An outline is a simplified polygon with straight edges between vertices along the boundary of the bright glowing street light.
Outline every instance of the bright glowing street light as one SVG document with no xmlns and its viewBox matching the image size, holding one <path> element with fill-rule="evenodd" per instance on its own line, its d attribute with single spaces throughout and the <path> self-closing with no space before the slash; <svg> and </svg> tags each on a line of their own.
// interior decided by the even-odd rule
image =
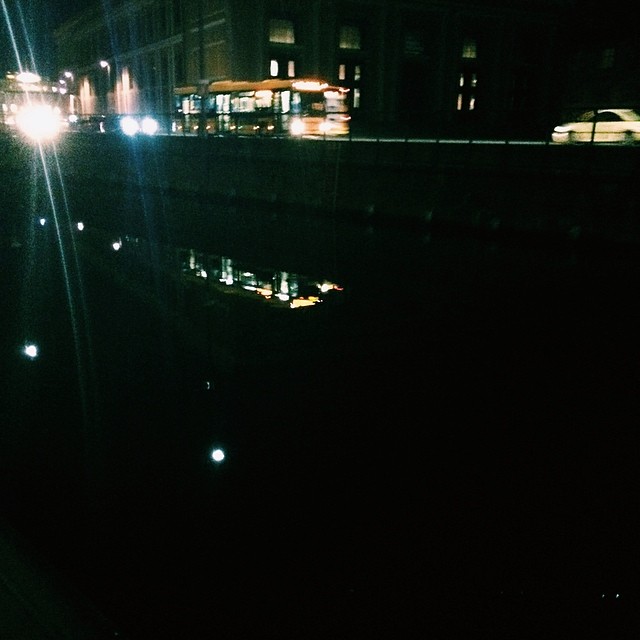
<svg viewBox="0 0 640 640">
<path fill-rule="evenodd" d="M 215 447 L 210 454 L 210 459 L 215 463 L 219 463 L 223 462 L 226 456 L 224 450 L 219 447 Z"/>
<path fill-rule="evenodd" d="M 24 355 L 33 360 L 38 357 L 39 350 L 37 345 L 33 343 L 26 343 L 23 348 Z"/>
</svg>

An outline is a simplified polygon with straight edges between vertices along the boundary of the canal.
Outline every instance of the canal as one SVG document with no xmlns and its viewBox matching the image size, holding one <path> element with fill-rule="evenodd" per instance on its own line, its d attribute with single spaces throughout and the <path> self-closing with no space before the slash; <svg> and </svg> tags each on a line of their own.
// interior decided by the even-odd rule
<svg viewBox="0 0 640 640">
<path fill-rule="evenodd" d="M 420 635 L 452 637 L 541 637 L 559 629 L 630 628 L 638 599 L 638 410 L 640 375 L 640 262 L 636 247 L 439 229 L 425 224 L 395 224 L 294 214 L 269 205 L 246 205 L 132 191 L 108 198 L 76 191 L 69 183 L 67 205 L 50 208 L 42 194 L 4 203 L 19 223 L 2 228 L 2 518 L 29 551 L 73 592 L 91 600 L 122 638 L 360 638 Z"/>
</svg>

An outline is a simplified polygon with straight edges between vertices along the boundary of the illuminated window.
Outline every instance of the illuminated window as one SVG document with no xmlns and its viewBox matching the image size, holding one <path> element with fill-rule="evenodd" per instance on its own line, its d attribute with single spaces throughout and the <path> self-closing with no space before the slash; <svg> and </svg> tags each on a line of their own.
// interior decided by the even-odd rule
<svg viewBox="0 0 640 640">
<path fill-rule="evenodd" d="M 269 72 L 271 77 L 276 77 L 278 76 L 279 66 L 278 61 L 274 59 L 270 59 L 270 70 Z"/>
<path fill-rule="evenodd" d="M 360 28 L 353 26 L 343 26 L 340 28 L 339 45 L 339 49 L 346 49 L 359 50 L 361 47 L 361 39 Z"/>
<path fill-rule="evenodd" d="M 360 107 L 360 103 L 361 93 L 359 88 L 354 88 L 353 91 L 353 108 L 357 108 L 356 109 Z"/>
<path fill-rule="evenodd" d="M 604 69 L 608 69 L 613 67 L 615 58 L 615 48 L 607 48 L 603 50 L 600 62 L 600 68 Z"/>
<path fill-rule="evenodd" d="M 475 39 L 468 38 L 464 40 L 462 50 L 462 59 L 477 59 L 477 48 Z"/>
<path fill-rule="evenodd" d="M 269 42 L 281 44 L 295 44 L 295 39 L 294 26 L 292 21 L 283 19 L 271 19 L 269 22 Z"/>
<path fill-rule="evenodd" d="M 287 66 L 287 76 L 291 78 L 295 77 L 295 61 L 291 60 L 289 60 Z"/>
<path fill-rule="evenodd" d="M 354 68 L 354 81 L 359 81 L 361 78 L 361 69 L 360 65 L 356 64 Z"/>
<path fill-rule="evenodd" d="M 338 74 L 338 79 L 342 81 L 346 80 L 346 66 L 345 64 L 341 64 L 339 65 Z"/>
<path fill-rule="evenodd" d="M 478 85 L 478 80 L 477 73 L 468 70 L 464 70 L 459 74 L 458 85 L 458 89 L 456 108 L 459 111 L 472 111 L 475 109 L 476 101 L 476 94 L 475 90 Z"/>
</svg>

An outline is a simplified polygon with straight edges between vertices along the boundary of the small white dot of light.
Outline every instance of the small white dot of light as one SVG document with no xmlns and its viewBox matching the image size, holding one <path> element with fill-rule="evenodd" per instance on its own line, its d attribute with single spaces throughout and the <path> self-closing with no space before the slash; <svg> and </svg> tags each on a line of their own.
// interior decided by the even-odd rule
<svg viewBox="0 0 640 640">
<path fill-rule="evenodd" d="M 83 222 L 78 222 L 77 225 L 78 230 L 82 231 L 84 229 L 84 225 Z"/>
<path fill-rule="evenodd" d="M 216 448 L 212 450 L 211 455 L 211 459 L 215 462 L 221 462 L 225 459 L 225 454 L 223 450 L 219 448 Z"/>
<path fill-rule="evenodd" d="M 122 245 L 121 241 L 117 241 L 112 244 L 113 249 L 116 251 L 120 250 L 120 249 Z"/>
<path fill-rule="evenodd" d="M 42 216 L 39 220 L 40 225 L 43 226 L 46 224 L 46 219 L 43 217 Z"/>
<path fill-rule="evenodd" d="M 278 293 L 277 296 L 281 301 L 286 301 L 290 299 L 290 296 L 286 294 L 280 293 Z"/>
<path fill-rule="evenodd" d="M 620 596 L 620 594 L 616 594 L 616 596 L 614 597 L 619 598 Z"/>
<path fill-rule="evenodd" d="M 32 344 L 27 344 L 24 348 L 24 354 L 33 359 L 37 357 L 38 353 L 38 349 L 36 345 Z"/>
</svg>

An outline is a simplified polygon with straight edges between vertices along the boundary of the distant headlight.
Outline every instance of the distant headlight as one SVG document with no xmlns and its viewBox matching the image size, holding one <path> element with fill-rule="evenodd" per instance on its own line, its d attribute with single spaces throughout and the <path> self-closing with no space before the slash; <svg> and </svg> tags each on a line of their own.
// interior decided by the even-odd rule
<svg viewBox="0 0 640 640">
<path fill-rule="evenodd" d="M 120 121 L 120 127 L 123 133 L 129 136 L 133 136 L 137 134 L 140 129 L 138 122 L 131 116 L 124 116 Z"/>
<path fill-rule="evenodd" d="M 16 123 L 20 131 L 28 137 L 35 141 L 44 141 L 54 139 L 59 133 L 61 124 L 59 115 L 55 112 L 53 108 L 47 105 L 32 105 L 24 108 L 19 111 L 16 117 Z"/>
<path fill-rule="evenodd" d="M 290 125 L 290 133 L 293 135 L 300 135 L 304 134 L 305 130 L 305 125 L 303 121 L 299 119 L 294 119 Z"/>
<path fill-rule="evenodd" d="M 144 134 L 149 135 L 153 135 L 157 133 L 159 126 L 158 121 L 151 117 L 144 117 L 141 123 L 141 130 Z"/>
</svg>

